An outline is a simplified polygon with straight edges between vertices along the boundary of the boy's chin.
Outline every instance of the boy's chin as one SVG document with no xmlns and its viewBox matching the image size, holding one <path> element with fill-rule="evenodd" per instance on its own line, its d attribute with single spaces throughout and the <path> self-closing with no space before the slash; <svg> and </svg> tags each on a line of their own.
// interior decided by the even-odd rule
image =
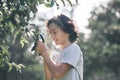
<svg viewBox="0 0 120 80">
<path fill-rule="evenodd" d="M 55 42 L 55 45 L 60 46 L 61 44 L 62 43 Z"/>
<path fill-rule="evenodd" d="M 61 44 L 55 43 L 56 46 L 59 46 Z"/>
</svg>

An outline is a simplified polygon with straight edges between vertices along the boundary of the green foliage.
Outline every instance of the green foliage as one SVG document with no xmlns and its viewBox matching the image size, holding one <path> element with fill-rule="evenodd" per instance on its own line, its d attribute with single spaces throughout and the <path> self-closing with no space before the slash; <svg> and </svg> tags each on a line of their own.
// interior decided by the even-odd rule
<svg viewBox="0 0 120 80">
<path fill-rule="evenodd" d="M 5 46 L 0 46 L 0 54 L 1 52 L 0 57 L 0 67 L 3 67 L 5 62 L 8 62 L 9 61 L 9 57 L 10 57 L 8 53 L 8 48 Z"/>
<path fill-rule="evenodd" d="M 18 70 L 16 71 L 20 71 L 18 72 L 22 73 L 21 69 L 26 67 L 22 64 L 17 64 L 13 62 L 12 64 L 10 63 L 8 63 L 9 67 L 9 70 L 7 71 L 11 71 L 13 66 Z"/>
<path fill-rule="evenodd" d="M 29 18 L 30 20 L 30 15 L 29 15 L 31 11 L 34 13 L 37 11 L 36 5 L 38 4 L 38 1 L 29 0 L 23 1 L 25 0 L 2 0 L 0 3 L 0 7 L 1 5 L 0 10 L 0 44 L 2 49 L 1 52 L 5 51 L 6 49 L 6 52 L 4 52 L 4 56 L 5 54 L 7 58 L 7 54 L 9 54 L 8 49 L 7 49 L 4 47 L 3 48 L 3 44 L 5 46 L 8 46 L 15 43 L 15 41 L 18 35 L 21 34 L 21 36 L 20 40 L 19 40 L 23 48 L 24 44 L 25 43 L 29 42 L 26 40 L 26 36 L 22 34 L 25 34 L 25 30 L 24 32 L 25 27 L 28 23 Z M 9 59 L 8 57 L 8 60 L 5 60 L 4 63 L 8 63 Z M 4 60 L 2 56 L 1 59 L 3 59 Z M 1 55 L 3 54 L 2 52 Z M 3 65 L 5 64 L 0 64 Z"/>
<path fill-rule="evenodd" d="M 59 7 L 59 2 L 56 0 L 46 0 L 48 1 L 44 3 L 46 7 L 54 7 L 52 6 L 56 5 L 58 9 Z M 69 0 L 61 0 L 61 2 L 62 2 L 64 6 L 65 6 L 68 2 L 70 6 L 73 6 L 72 2 Z M 78 4 L 78 0 L 76 0 L 76 4 Z"/>
<path fill-rule="evenodd" d="M 82 46 L 81 46 L 84 54 L 85 68 L 85 73 L 84 71 L 85 79 L 86 80 L 96 80 L 95 78 L 97 77 L 98 80 L 113 80 L 114 77 L 114 80 L 118 80 L 120 73 L 120 53 L 119 55 L 120 49 L 120 36 L 119 38 L 120 32 L 120 1 L 118 0 L 113 0 L 111 1 L 110 1 L 107 7 L 103 5 L 102 4 L 99 8 L 95 8 L 91 13 L 92 13 L 92 17 L 89 19 L 89 23 L 88 28 L 92 31 L 89 38 L 87 40 L 83 41 L 85 40 L 80 41 L 83 42 Z M 81 45 L 81 43 L 79 44 Z"/>
</svg>

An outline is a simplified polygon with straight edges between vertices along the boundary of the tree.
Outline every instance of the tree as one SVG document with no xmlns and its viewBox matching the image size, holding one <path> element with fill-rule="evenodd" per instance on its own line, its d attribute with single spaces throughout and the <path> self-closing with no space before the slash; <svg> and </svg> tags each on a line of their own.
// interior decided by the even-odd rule
<svg viewBox="0 0 120 80">
<path fill-rule="evenodd" d="M 89 25 L 86 27 L 91 30 L 91 32 L 90 37 L 86 40 L 82 40 L 83 42 L 82 46 L 81 46 L 83 50 L 84 54 L 85 64 L 85 80 L 114 80 L 119 80 L 120 70 L 120 58 L 119 60 L 120 54 L 119 55 L 120 49 L 120 36 L 119 38 L 120 32 L 120 1 L 118 0 L 111 0 L 106 7 L 104 4 L 99 7 L 94 9 L 91 13 L 92 16 L 91 17 L 89 20 Z M 90 77 L 91 76 L 93 77 Z"/>
</svg>

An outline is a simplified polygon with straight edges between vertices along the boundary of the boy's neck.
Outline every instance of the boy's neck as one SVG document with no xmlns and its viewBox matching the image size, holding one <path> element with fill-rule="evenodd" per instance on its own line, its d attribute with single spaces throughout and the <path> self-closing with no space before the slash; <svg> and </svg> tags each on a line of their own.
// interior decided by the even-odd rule
<svg viewBox="0 0 120 80">
<path fill-rule="evenodd" d="M 63 49 L 71 45 L 72 43 L 69 41 L 61 45 L 62 50 Z"/>
</svg>

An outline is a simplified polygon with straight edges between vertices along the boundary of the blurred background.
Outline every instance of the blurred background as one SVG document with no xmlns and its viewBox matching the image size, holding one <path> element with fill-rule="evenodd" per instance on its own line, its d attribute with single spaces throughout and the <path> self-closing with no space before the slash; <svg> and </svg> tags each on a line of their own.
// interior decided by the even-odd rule
<svg viewBox="0 0 120 80">
<path fill-rule="evenodd" d="M 40 33 L 44 36 L 45 40 L 45 43 L 50 50 L 50 52 L 57 53 L 57 49 L 54 45 L 52 41 L 47 35 L 46 23 L 48 19 L 61 13 L 66 15 L 73 19 L 77 24 L 80 32 L 80 37 L 79 35 L 78 43 L 81 48 L 83 52 L 84 58 L 84 80 L 120 80 L 120 26 L 120 1 L 118 0 L 91 0 L 93 1 L 87 0 L 0 0 L 0 80 L 45 80 L 45 77 L 43 69 L 44 69 L 42 61 L 42 57 L 38 56 L 35 52 L 31 51 L 32 46 L 33 47 L 35 40 L 32 38 L 36 36 L 36 35 Z"/>
</svg>

